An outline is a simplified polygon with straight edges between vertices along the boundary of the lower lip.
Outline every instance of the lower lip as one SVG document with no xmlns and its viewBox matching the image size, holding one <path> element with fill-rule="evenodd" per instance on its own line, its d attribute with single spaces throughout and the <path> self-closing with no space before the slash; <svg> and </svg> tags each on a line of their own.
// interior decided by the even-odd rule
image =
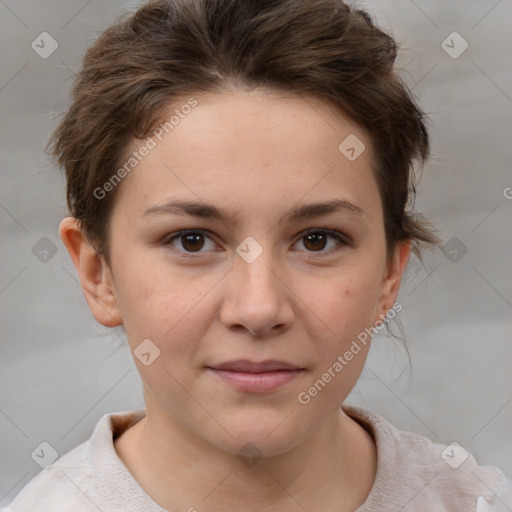
<svg viewBox="0 0 512 512">
<path fill-rule="evenodd" d="M 222 379 L 240 391 L 251 392 L 267 392 L 272 391 L 288 383 L 299 376 L 303 370 L 282 370 L 258 373 L 253 373 L 230 371 L 207 368 Z"/>
</svg>

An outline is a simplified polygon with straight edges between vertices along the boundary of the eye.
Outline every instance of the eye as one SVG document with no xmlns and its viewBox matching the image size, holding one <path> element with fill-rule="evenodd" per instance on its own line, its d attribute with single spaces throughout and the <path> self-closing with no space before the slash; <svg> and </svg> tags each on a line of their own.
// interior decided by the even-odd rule
<svg viewBox="0 0 512 512">
<path fill-rule="evenodd" d="M 349 244 L 344 235 L 338 231 L 327 229 L 314 229 L 302 234 L 299 242 L 303 240 L 303 244 L 308 252 L 314 252 L 327 253 L 336 251 Z M 334 250 L 331 243 L 331 250 L 324 250 L 329 244 L 328 239 L 331 238 L 338 242 L 334 244 Z"/>
<path fill-rule="evenodd" d="M 162 242 L 163 245 L 170 246 L 172 251 L 186 257 L 194 257 L 195 254 L 201 254 L 215 249 L 216 244 L 203 230 L 183 230 L 166 237 Z M 333 252 L 339 250 L 344 246 L 351 245 L 343 234 L 337 231 L 323 228 L 325 229 L 312 229 L 302 233 L 299 242 L 304 241 L 303 244 L 307 251 L 321 254 Z M 329 238 L 334 239 L 335 243 L 331 244 L 331 248 L 327 250 L 323 250 L 329 246 Z M 207 240 L 210 240 L 210 248 L 208 245 Z M 181 248 L 177 247 L 179 244 Z"/>
<path fill-rule="evenodd" d="M 205 247 L 208 250 L 207 244 L 205 243 L 205 239 L 211 240 L 211 245 L 210 250 L 215 248 L 215 244 L 211 238 L 202 231 L 198 230 L 186 230 L 175 233 L 171 236 L 164 239 L 162 243 L 167 246 L 171 246 L 171 250 L 182 253 L 184 256 L 188 256 L 197 253 L 201 254 L 201 249 Z M 176 249 L 176 245 L 180 244 L 183 249 Z"/>
</svg>

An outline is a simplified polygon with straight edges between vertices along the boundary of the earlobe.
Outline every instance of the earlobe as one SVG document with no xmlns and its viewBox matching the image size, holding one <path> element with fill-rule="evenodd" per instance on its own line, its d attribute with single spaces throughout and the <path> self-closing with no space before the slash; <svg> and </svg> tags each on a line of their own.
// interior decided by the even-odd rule
<svg viewBox="0 0 512 512">
<path fill-rule="evenodd" d="M 111 271 L 102 256 L 98 254 L 81 230 L 77 219 L 73 217 L 67 217 L 61 221 L 59 229 L 60 238 L 66 247 L 77 271 L 83 292 L 93 316 L 98 322 L 107 327 L 115 327 L 123 324 L 116 297 Z"/>
<path fill-rule="evenodd" d="M 386 272 L 383 278 L 381 289 L 380 300 L 377 309 L 379 313 L 378 317 L 373 321 L 382 320 L 395 303 L 399 292 L 402 277 L 410 256 L 412 239 L 398 243 L 395 249 L 393 259 L 386 268 Z"/>
</svg>

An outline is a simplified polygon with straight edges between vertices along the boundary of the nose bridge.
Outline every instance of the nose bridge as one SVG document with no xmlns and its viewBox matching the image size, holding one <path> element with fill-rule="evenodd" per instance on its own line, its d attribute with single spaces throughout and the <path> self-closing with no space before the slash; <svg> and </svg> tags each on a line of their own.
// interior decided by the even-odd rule
<svg viewBox="0 0 512 512">
<path fill-rule="evenodd" d="M 237 256 L 234 263 L 235 279 L 239 280 L 238 287 L 242 293 L 242 295 L 251 296 L 256 300 L 261 294 L 268 300 L 276 299 L 280 291 L 279 280 L 275 273 L 278 266 L 273 251 L 269 248 L 264 248 L 256 242 L 250 240 L 241 244 L 237 249 Z"/>
<path fill-rule="evenodd" d="M 279 266 L 271 249 L 266 249 L 250 240 L 247 247 L 242 243 L 237 249 L 231 275 L 231 283 L 228 294 L 225 298 L 222 317 L 227 326 L 243 326 L 253 333 L 263 334 L 277 325 L 287 324 L 291 320 L 292 310 L 286 295 L 286 288 L 276 274 Z"/>
</svg>

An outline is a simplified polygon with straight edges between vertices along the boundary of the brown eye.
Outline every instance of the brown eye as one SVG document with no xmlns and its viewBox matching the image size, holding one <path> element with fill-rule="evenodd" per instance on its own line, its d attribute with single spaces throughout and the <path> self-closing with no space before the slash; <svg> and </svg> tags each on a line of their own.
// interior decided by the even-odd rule
<svg viewBox="0 0 512 512">
<path fill-rule="evenodd" d="M 325 254 L 333 252 L 340 249 L 349 244 L 349 242 L 344 238 L 343 234 L 337 231 L 324 229 L 316 229 L 305 233 L 298 242 L 302 241 L 306 251 L 309 252 L 316 252 L 320 254 Z M 330 243 L 329 239 L 334 239 L 336 243 Z"/>
<path fill-rule="evenodd" d="M 208 251 L 207 242 L 210 239 L 211 249 L 215 249 L 215 244 L 210 237 L 200 231 L 181 231 L 165 239 L 162 243 L 167 246 L 171 246 L 172 250 L 186 256 L 194 253 L 201 254 L 207 251 L 201 251 L 205 246 Z"/>
<path fill-rule="evenodd" d="M 189 234 L 181 236 L 181 242 L 183 247 L 188 251 L 196 251 L 201 249 L 204 245 L 204 239 L 203 235 L 199 234 Z"/>
<path fill-rule="evenodd" d="M 325 248 L 326 244 L 326 236 L 324 233 L 314 232 L 303 237 L 305 242 L 304 244 L 307 249 L 312 251 L 321 250 Z"/>
</svg>

